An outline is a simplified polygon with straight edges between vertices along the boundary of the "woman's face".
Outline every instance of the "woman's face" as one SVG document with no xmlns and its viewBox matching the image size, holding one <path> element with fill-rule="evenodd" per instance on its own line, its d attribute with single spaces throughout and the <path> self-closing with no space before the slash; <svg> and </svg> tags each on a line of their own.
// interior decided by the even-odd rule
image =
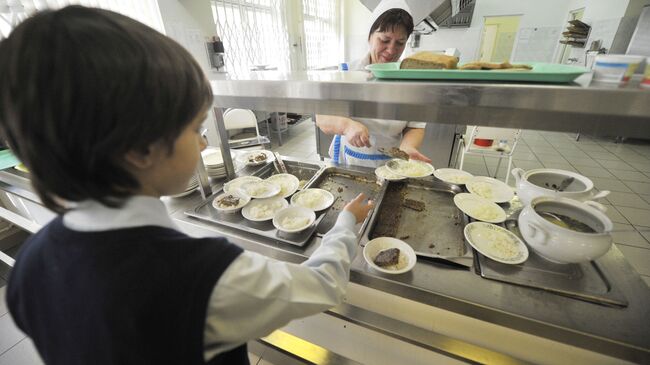
<svg viewBox="0 0 650 365">
<path fill-rule="evenodd" d="M 383 32 L 377 31 L 373 32 L 369 40 L 371 60 L 371 64 L 378 63 L 396 62 L 403 53 L 408 37 L 408 36 L 404 27 L 398 26 Z"/>
</svg>

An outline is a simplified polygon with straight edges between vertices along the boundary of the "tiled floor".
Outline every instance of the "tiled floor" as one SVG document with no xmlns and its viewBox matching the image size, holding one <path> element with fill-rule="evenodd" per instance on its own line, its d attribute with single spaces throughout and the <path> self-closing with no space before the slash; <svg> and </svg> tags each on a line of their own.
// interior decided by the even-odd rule
<svg viewBox="0 0 650 365">
<path fill-rule="evenodd" d="M 581 136 L 580 141 L 574 141 L 574 134 L 530 131 L 525 131 L 515 152 L 513 165 L 527 170 L 540 167 L 565 169 L 578 172 L 590 178 L 598 189 L 612 191 L 608 198 L 600 200 L 609 207 L 607 214 L 615 224 L 613 236 L 615 243 L 646 283 L 650 286 L 650 142 L 629 141 L 617 144 L 611 139 L 592 138 L 588 136 Z M 16 329 L 7 311 L 4 298 L 4 288 L 0 288 L 0 365 L 25 365 L 42 364 L 32 345 L 31 341 Z M 276 135 L 272 136 L 272 149 L 285 155 L 317 160 L 314 126 L 311 121 L 305 121 L 283 134 L 283 145 L 278 147 Z M 476 175 L 495 175 L 503 180 L 507 168 L 505 159 L 496 172 L 497 159 L 478 156 L 467 156 L 464 169 Z M 250 345 L 259 351 L 250 354 L 251 364 L 262 365 L 272 365 L 264 356 L 264 349 L 259 350 L 259 345 Z M 510 178 L 510 185 L 514 185 L 514 179 Z"/>
</svg>

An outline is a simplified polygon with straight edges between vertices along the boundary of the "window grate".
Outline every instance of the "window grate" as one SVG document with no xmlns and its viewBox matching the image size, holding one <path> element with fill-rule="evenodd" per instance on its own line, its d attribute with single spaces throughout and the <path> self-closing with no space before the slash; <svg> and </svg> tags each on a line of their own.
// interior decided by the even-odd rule
<svg viewBox="0 0 650 365">
<path fill-rule="evenodd" d="M 307 69 L 313 69 L 322 68 L 338 64 L 341 47 L 339 41 L 339 21 L 340 17 L 338 12 L 339 4 L 339 0 L 302 0 L 303 8 L 306 60 Z"/>
</svg>

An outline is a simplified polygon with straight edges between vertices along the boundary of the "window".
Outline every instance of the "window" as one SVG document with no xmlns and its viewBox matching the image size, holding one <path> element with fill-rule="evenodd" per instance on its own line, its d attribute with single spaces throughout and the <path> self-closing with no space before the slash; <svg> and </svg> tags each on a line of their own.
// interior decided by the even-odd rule
<svg viewBox="0 0 650 365">
<path fill-rule="evenodd" d="M 339 22 L 340 16 L 338 0 L 302 0 L 303 8 L 305 42 L 306 62 L 307 69 L 315 69 L 339 64 L 342 47 L 339 41 Z"/>
<path fill-rule="evenodd" d="M 285 7 L 285 0 L 218 0 L 212 2 L 213 17 L 216 23 L 217 34 L 224 43 L 226 68 L 230 73 L 239 74 L 248 73 L 252 67 L 261 66 L 287 71 L 290 67 L 288 44 L 288 34 L 284 11 Z"/>
<path fill-rule="evenodd" d="M 0 0 L 0 39 L 7 37 L 12 29 L 23 20 L 36 11 L 47 9 L 56 9 L 64 7 L 68 5 L 81 5 L 91 7 L 98 7 L 118 12 L 137 20 L 163 33 L 164 31 L 158 5 L 156 0 L 140 0 L 136 1 L 128 0 Z"/>
</svg>

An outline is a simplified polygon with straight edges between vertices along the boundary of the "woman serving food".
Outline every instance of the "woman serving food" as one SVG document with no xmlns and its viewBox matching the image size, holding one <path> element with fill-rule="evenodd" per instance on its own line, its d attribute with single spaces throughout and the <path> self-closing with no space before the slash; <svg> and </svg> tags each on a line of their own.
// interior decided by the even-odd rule
<svg viewBox="0 0 650 365">
<path fill-rule="evenodd" d="M 335 135 L 329 150 L 330 156 L 334 162 L 343 164 L 376 167 L 384 163 L 391 158 L 379 151 L 398 147 L 412 159 L 431 162 L 428 157 L 419 152 L 419 148 L 424 138 L 425 123 L 363 118 L 352 119 L 343 117 L 324 115 L 318 115 L 316 119 L 317 126 L 326 134 Z M 408 39 L 413 30 L 413 21 L 408 5 L 402 0 L 383 0 L 373 12 L 373 21 L 368 38 L 369 50 L 368 55 L 350 64 L 350 70 L 364 70 L 368 64 L 394 62 L 401 57 Z"/>
</svg>

